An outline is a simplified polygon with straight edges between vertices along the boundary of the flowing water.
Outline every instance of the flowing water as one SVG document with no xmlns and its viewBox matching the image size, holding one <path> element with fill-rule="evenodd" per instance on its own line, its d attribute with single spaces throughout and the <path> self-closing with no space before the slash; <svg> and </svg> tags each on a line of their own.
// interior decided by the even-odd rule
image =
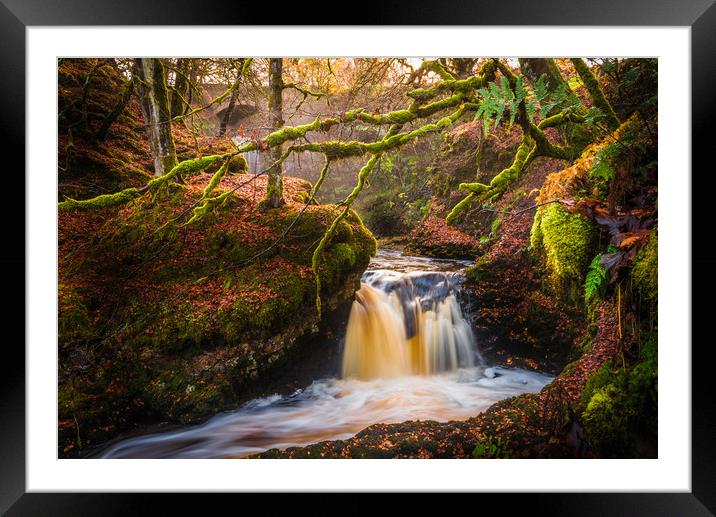
<svg viewBox="0 0 716 517">
<path fill-rule="evenodd" d="M 240 457 L 270 449 L 306 445 L 320 441 L 349 438 L 370 424 L 422 420 L 447 421 L 465 419 L 480 413 L 499 400 L 523 393 L 539 391 L 552 377 L 540 373 L 485 365 L 471 328 L 460 307 L 462 271 L 467 262 L 408 257 L 392 251 L 380 251 L 364 275 L 351 310 L 345 337 L 341 378 L 319 379 L 287 396 L 274 395 L 250 401 L 237 410 L 220 414 L 199 426 L 127 439 L 105 449 L 99 456 L 106 458 L 215 458 Z"/>
</svg>

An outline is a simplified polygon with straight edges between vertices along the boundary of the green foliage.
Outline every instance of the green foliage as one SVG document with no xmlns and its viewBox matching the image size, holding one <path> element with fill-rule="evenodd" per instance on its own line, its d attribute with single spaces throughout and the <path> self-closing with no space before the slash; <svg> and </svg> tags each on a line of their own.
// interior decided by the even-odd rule
<svg viewBox="0 0 716 517">
<path fill-rule="evenodd" d="M 609 278 L 607 271 L 603 266 L 601 262 L 602 254 L 597 254 L 591 262 L 586 275 L 584 296 L 585 300 L 585 304 L 589 305 L 592 300 L 600 300 L 604 298 Z M 618 250 L 610 243 L 607 253 L 614 253 Z"/>
<path fill-rule="evenodd" d="M 525 105 L 526 112 L 530 121 L 534 122 L 535 117 L 539 111 L 540 119 L 545 119 L 554 108 L 559 107 L 564 112 L 572 112 L 583 108 L 579 99 L 575 96 L 566 83 L 561 84 L 550 93 L 548 86 L 548 80 L 546 74 L 542 74 L 536 83 L 531 96 Z"/>
<path fill-rule="evenodd" d="M 588 175 L 590 187 L 598 189 L 601 198 L 605 200 L 609 193 L 611 182 L 613 181 L 616 174 L 614 167 L 617 160 L 623 151 L 624 146 L 620 144 L 614 143 L 605 146 L 596 153 L 594 161 Z"/>
<path fill-rule="evenodd" d="M 498 126 L 504 114 L 505 110 L 509 108 L 510 112 L 510 127 L 514 120 L 519 104 L 523 100 L 518 101 L 510 86 L 508 79 L 504 75 L 499 83 L 491 82 L 487 85 L 487 88 L 481 88 L 477 92 L 481 102 L 475 115 L 475 120 L 481 120 L 483 124 L 483 130 L 485 134 L 489 133 L 491 125 Z M 525 91 L 520 78 L 517 79 L 520 83 L 519 95 L 523 95 Z"/>
<path fill-rule="evenodd" d="M 511 452 L 509 438 L 503 441 L 501 437 L 497 437 L 494 441 L 492 436 L 488 436 L 485 440 L 478 442 L 472 453 L 472 458 L 477 459 L 505 459 L 511 457 Z"/>
<path fill-rule="evenodd" d="M 597 254 L 591 262 L 587 272 L 585 282 L 585 291 L 584 296 L 586 305 L 593 299 L 596 295 L 596 299 L 602 299 L 605 293 L 608 279 L 607 272 L 601 263 L 601 254 Z"/>
</svg>

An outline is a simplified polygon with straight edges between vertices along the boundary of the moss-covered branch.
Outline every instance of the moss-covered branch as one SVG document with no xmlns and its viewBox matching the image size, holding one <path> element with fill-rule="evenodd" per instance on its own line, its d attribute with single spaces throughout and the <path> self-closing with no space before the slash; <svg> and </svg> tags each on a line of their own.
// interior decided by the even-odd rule
<svg viewBox="0 0 716 517">
<path fill-rule="evenodd" d="M 441 95 L 447 92 L 461 93 L 465 94 L 478 89 L 484 86 L 490 81 L 494 79 L 495 71 L 495 64 L 492 60 L 488 60 L 482 67 L 480 71 L 477 75 L 462 80 L 450 79 L 445 79 L 439 83 L 429 88 L 417 88 L 407 93 L 407 96 L 419 101 L 425 102 Z"/>
<path fill-rule="evenodd" d="M 538 129 L 544 129 L 561 125 L 567 122 L 582 123 L 586 121 L 586 116 L 569 111 L 561 112 L 541 120 L 537 126 Z"/>
<path fill-rule="evenodd" d="M 326 156 L 324 166 L 320 173 L 319 177 L 316 182 L 311 189 L 310 194 L 309 202 L 312 202 L 325 180 L 330 166 L 331 161 L 329 157 Z"/>
<path fill-rule="evenodd" d="M 207 198 L 216 187 L 223 178 L 227 171 L 232 158 L 228 157 L 223 164 L 212 177 L 210 181 L 204 189 L 202 194 L 202 198 Z"/>
<path fill-rule="evenodd" d="M 222 193 L 217 196 L 204 199 L 204 202 L 194 208 L 192 217 L 184 225 L 189 225 L 202 218 L 208 213 L 212 211 L 217 207 L 221 205 L 228 200 L 233 191 L 229 190 Z"/>
<path fill-rule="evenodd" d="M 62 211 L 85 210 L 98 209 L 123 205 L 141 196 L 142 192 L 136 188 L 129 188 L 116 193 L 101 195 L 91 199 L 85 200 L 76 200 L 68 198 L 58 204 L 58 210 Z"/>
<path fill-rule="evenodd" d="M 140 190 L 143 192 L 148 190 L 151 191 L 175 178 L 185 178 L 206 169 L 214 163 L 223 159 L 229 159 L 234 156 L 236 152 L 219 155 L 211 155 L 183 161 L 178 164 L 163 176 L 153 179 L 144 187 Z"/>
<path fill-rule="evenodd" d="M 504 193 L 510 184 L 516 180 L 524 167 L 533 156 L 535 148 L 535 144 L 529 134 L 525 134 L 511 165 L 503 170 L 490 181 L 489 185 L 480 183 L 463 183 L 459 185 L 459 189 L 470 193 L 464 198 L 451 210 L 446 219 L 449 224 L 454 221 L 474 202 L 481 202 L 495 199 Z"/>
<path fill-rule="evenodd" d="M 606 98 L 599 85 L 598 81 L 582 58 L 573 58 L 571 60 L 582 82 L 590 94 L 595 106 L 601 110 L 605 114 L 608 127 L 613 130 L 617 128 L 621 123 L 608 100 Z"/>
<path fill-rule="evenodd" d="M 369 143 L 352 141 L 348 142 L 330 141 L 295 145 L 290 148 L 297 153 L 306 151 L 320 153 L 332 159 L 337 159 L 362 156 L 366 154 L 379 154 L 399 147 L 414 139 L 429 133 L 443 130 L 455 122 L 469 109 L 474 109 L 474 106 L 464 105 L 451 114 L 442 118 L 434 123 L 427 124 L 413 130 L 391 135 L 387 134 L 383 140 Z"/>
<path fill-rule="evenodd" d="M 230 160 L 237 152 L 220 155 L 212 155 L 184 161 L 179 163 L 168 173 L 160 177 L 152 179 L 142 188 L 129 188 L 116 193 L 102 195 L 86 200 L 75 200 L 70 198 L 58 203 L 58 210 L 64 211 L 96 209 L 122 205 L 146 193 L 156 193 L 159 188 L 167 184 L 171 179 L 184 177 L 204 170 L 217 161 L 223 159 Z"/>
<path fill-rule="evenodd" d="M 433 72 L 440 76 L 441 79 L 446 80 L 455 80 L 455 77 L 441 64 L 435 60 L 428 60 L 430 61 L 425 61 L 421 64 L 421 68 L 425 70 Z"/>
<path fill-rule="evenodd" d="M 529 134 L 535 141 L 537 148 L 537 154 L 540 155 L 560 159 L 571 159 L 572 157 L 570 150 L 568 148 L 556 145 L 551 143 L 543 131 L 536 125 L 530 122 L 529 125 Z"/>
</svg>

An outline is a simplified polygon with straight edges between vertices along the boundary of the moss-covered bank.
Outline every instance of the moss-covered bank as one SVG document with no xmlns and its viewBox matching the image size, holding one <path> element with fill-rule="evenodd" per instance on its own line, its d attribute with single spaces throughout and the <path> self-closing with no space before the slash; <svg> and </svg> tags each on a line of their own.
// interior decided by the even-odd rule
<svg viewBox="0 0 716 517">
<path fill-rule="evenodd" d="M 59 339 L 60 367 L 60 454 L 72 454 L 142 422 L 170 421 L 188 423 L 233 406 L 242 396 L 243 387 L 283 360 L 302 338 L 317 333 L 319 320 L 315 310 L 315 282 L 311 268 L 311 253 L 338 211 L 331 206 L 309 205 L 284 238 L 278 239 L 299 214 L 311 185 L 295 178 L 286 178 L 286 206 L 263 213 L 255 209 L 265 187 L 263 177 L 247 184 L 245 174 L 224 178 L 221 189 L 236 189 L 224 203 L 195 223 L 184 225 L 209 176 L 208 172 L 191 179 L 187 186 L 162 191 L 153 198 L 139 198 L 122 208 L 60 215 Z M 376 241 L 353 211 L 340 224 L 331 242 L 326 247 L 319 271 L 324 315 L 351 302 L 360 278 L 376 248 Z"/>
</svg>

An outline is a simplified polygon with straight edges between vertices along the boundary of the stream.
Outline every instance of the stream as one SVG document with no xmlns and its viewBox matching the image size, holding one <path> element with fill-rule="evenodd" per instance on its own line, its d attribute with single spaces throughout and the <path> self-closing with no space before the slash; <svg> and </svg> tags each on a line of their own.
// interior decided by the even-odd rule
<svg viewBox="0 0 716 517">
<path fill-rule="evenodd" d="M 465 295 L 462 291 L 463 270 L 470 262 L 404 256 L 398 251 L 380 250 L 362 277 L 362 285 L 356 296 L 341 345 L 342 358 L 341 375 L 316 379 L 308 385 L 284 396 L 277 394 L 252 400 L 235 410 L 216 415 L 201 425 L 130 438 L 112 444 L 96 456 L 103 458 L 237 458 L 271 449 L 306 445 L 326 440 L 347 439 L 371 424 L 401 422 L 411 420 L 463 420 L 478 414 L 497 401 L 527 392 L 537 392 L 553 378 L 538 372 L 486 364 L 464 312 Z"/>
</svg>

